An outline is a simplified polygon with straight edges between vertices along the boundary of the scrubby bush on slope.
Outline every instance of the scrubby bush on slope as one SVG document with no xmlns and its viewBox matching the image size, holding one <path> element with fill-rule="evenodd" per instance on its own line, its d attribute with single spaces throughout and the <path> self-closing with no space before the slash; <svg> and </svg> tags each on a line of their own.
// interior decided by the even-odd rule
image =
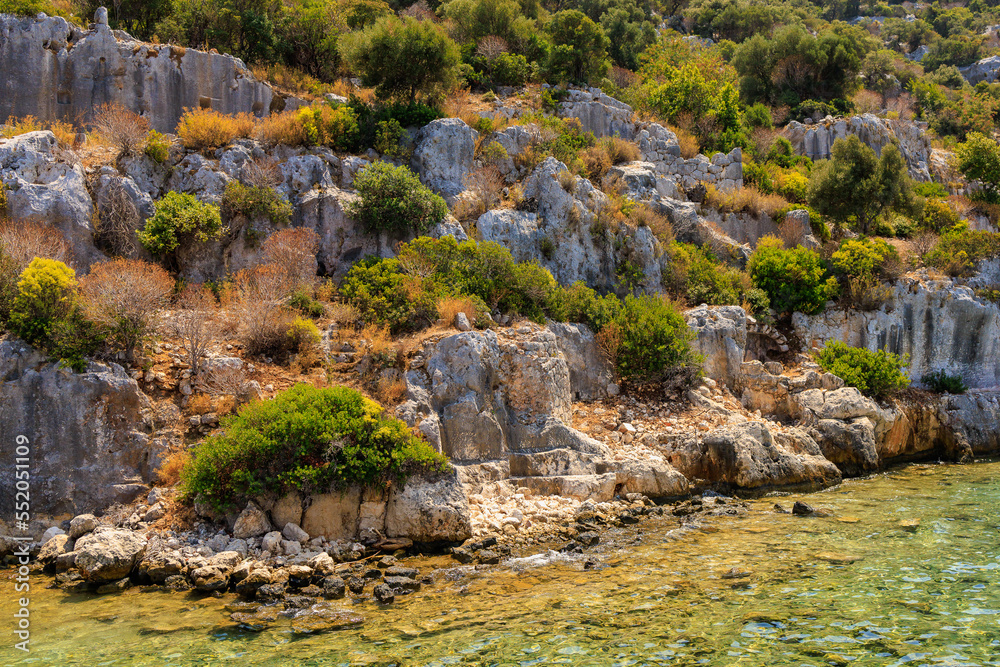
<svg viewBox="0 0 1000 667">
<path fill-rule="evenodd" d="M 392 482 L 402 482 L 411 474 L 442 472 L 448 468 L 447 459 L 410 432 L 401 421 L 386 416 L 381 406 L 346 387 L 317 388 L 301 383 L 270 400 L 251 403 L 223 422 L 223 429 L 195 448 L 193 459 L 181 475 L 185 497 L 199 499 L 221 509 L 233 509 L 249 499 L 268 493 L 282 494 L 294 490 L 319 493 L 351 485 L 379 486 Z"/>
</svg>

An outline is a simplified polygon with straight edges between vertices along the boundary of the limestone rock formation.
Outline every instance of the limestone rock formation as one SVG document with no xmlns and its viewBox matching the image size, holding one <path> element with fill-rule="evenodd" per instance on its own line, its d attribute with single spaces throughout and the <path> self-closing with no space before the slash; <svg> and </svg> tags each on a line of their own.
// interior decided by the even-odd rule
<svg viewBox="0 0 1000 667">
<path fill-rule="evenodd" d="M 696 333 L 696 337 L 692 342 L 692 348 L 704 356 L 703 370 L 708 377 L 735 387 L 740 375 L 747 344 L 747 330 L 748 316 L 742 308 L 735 306 L 713 307 L 704 305 L 685 311 L 684 315 L 689 327 Z"/>
<path fill-rule="evenodd" d="M 828 117 L 809 126 L 792 120 L 783 131 L 798 155 L 805 155 L 814 160 L 830 158 L 833 142 L 854 134 L 866 145 L 870 147 L 879 155 L 886 145 L 897 141 L 901 153 L 908 166 L 911 177 L 921 181 L 932 181 L 929 168 L 932 149 L 930 139 L 926 132 L 927 124 L 923 122 L 884 119 L 872 114 L 865 114 L 848 118 L 836 118 Z"/>
<path fill-rule="evenodd" d="M 896 354 L 909 355 L 909 364 L 905 370 L 917 385 L 926 373 L 942 370 L 949 374 L 958 374 L 970 387 L 994 387 L 1000 385 L 1000 311 L 995 303 L 976 298 L 972 290 L 948 281 L 919 280 L 907 278 L 896 284 L 891 297 L 880 309 L 871 311 L 832 309 L 814 316 L 807 316 L 797 313 L 793 316 L 793 326 L 796 334 L 807 349 L 821 347 L 829 340 L 843 341 L 849 345 L 874 350 L 885 349 Z"/>
<path fill-rule="evenodd" d="M 412 160 L 412 166 L 420 176 L 423 183 L 450 201 L 466 189 L 466 178 L 474 166 L 476 141 L 480 135 L 458 118 L 447 118 L 433 121 L 422 128 L 418 134 Z"/>
<path fill-rule="evenodd" d="M 670 461 L 686 478 L 707 480 L 743 489 L 761 489 L 780 486 L 799 486 L 805 488 L 822 488 L 839 482 L 842 476 L 835 465 L 823 457 L 821 449 L 808 434 L 800 429 L 779 430 L 759 421 L 717 429 L 700 438 L 696 436 L 680 436 L 667 443 Z"/>
<path fill-rule="evenodd" d="M 37 221 L 53 227 L 65 238 L 79 263 L 86 265 L 103 257 L 92 244 L 93 230 L 92 222 L 94 210 L 83 169 L 71 153 L 60 148 L 54 134 L 49 131 L 38 131 L 0 140 L 0 182 L 6 191 L 10 216 L 17 221 Z M 7 95 L 7 100 L 18 95 Z"/>
<path fill-rule="evenodd" d="M 980 82 L 995 83 L 1000 72 L 1000 57 L 995 55 L 983 59 L 965 67 L 960 67 L 959 71 L 966 80 L 973 86 Z"/>
<path fill-rule="evenodd" d="M 154 435 L 150 401 L 120 366 L 91 363 L 83 374 L 59 368 L 20 341 L 0 341 L 0 436 L 12 444 L 16 435 L 26 436 L 30 442 L 32 465 L 32 511 L 39 514 L 77 514 L 100 511 L 116 502 L 127 502 L 148 492 L 148 485 L 169 443 L 165 436 Z M 0 451 L 0 513 L 11 517 L 14 503 L 14 447 L 3 447 Z"/>
<path fill-rule="evenodd" d="M 76 566 L 86 581 L 98 583 L 116 581 L 128 576 L 141 559 L 146 547 L 146 536 L 126 530 L 105 529 L 96 531 L 80 538 L 75 544 L 76 558 Z"/>
<path fill-rule="evenodd" d="M 153 128 L 163 132 L 173 132 L 185 108 L 210 108 L 226 113 L 248 112 L 261 116 L 284 104 L 265 83 L 257 81 L 243 62 L 231 56 L 174 46 L 139 42 L 99 21 L 89 30 L 79 28 L 60 17 L 28 18 L 0 15 L 0 71 L 5 72 L 0 97 L 0 117 L 32 115 L 43 120 L 88 121 L 96 108 L 105 103 L 120 103 L 147 118 Z"/>
<path fill-rule="evenodd" d="M 433 479 L 412 478 L 400 488 L 394 486 L 388 501 L 385 518 L 385 530 L 388 537 L 406 537 L 417 542 L 460 542 L 472 536 L 468 502 L 456 475 L 452 474 Z"/>
<path fill-rule="evenodd" d="M 407 421 L 416 424 L 429 420 L 437 426 L 430 431 L 440 435 L 434 445 L 458 463 L 506 458 L 510 453 L 536 451 L 564 447 L 601 454 L 603 446 L 566 425 L 571 416 L 570 374 L 553 332 L 527 324 L 517 337 L 491 331 L 462 333 L 444 338 L 425 350 L 423 367 L 407 372 L 407 385 L 411 401 L 404 405 L 403 412 Z"/>
<path fill-rule="evenodd" d="M 593 288 L 608 291 L 617 289 L 616 268 L 619 263 L 627 260 L 640 269 L 644 277 L 640 286 L 647 292 L 656 293 L 660 290 L 661 272 L 656 250 L 658 243 L 647 227 L 616 232 L 602 228 L 598 220 L 599 211 L 608 203 L 607 197 L 587 179 L 570 175 L 565 165 L 550 156 L 538 166 L 524 182 L 523 193 L 528 210 L 494 209 L 480 216 L 476 226 L 480 240 L 497 242 L 509 249 L 516 261 L 536 261 L 549 270 L 560 283 L 567 284 L 582 280 Z"/>
<path fill-rule="evenodd" d="M 559 116 L 578 118 L 583 132 L 592 132 L 595 137 L 618 136 L 624 139 L 632 140 L 634 134 L 633 111 L 632 107 L 605 94 L 598 88 L 568 88 L 566 99 L 559 104 Z"/>
<path fill-rule="evenodd" d="M 729 154 L 717 153 L 709 157 L 702 155 L 689 159 L 682 158 L 678 139 L 673 132 L 657 124 L 653 123 L 642 128 L 636 135 L 636 141 L 642 154 L 643 161 L 654 164 L 657 172 L 675 177 L 677 184 L 687 190 L 699 183 L 713 183 L 721 190 L 740 189 L 743 183 L 742 153 L 740 148 L 734 148 Z"/>
</svg>

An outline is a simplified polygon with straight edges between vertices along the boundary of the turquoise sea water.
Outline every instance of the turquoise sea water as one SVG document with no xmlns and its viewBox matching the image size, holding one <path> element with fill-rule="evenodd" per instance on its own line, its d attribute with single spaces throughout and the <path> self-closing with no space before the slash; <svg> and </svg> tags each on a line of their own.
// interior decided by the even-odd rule
<svg viewBox="0 0 1000 667">
<path fill-rule="evenodd" d="M 295 635 L 287 618 L 258 635 L 236 629 L 223 606 L 235 600 L 136 589 L 108 597 L 70 595 L 37 587 L 47 580 L 37 574 L 32 595 L 32 652 L 26 656 L 12 649 L 9 616 L 0 621 L 0 665 L 612 665 L 807 666 L 1000 666 L 1000 462 L 961 466 L 915 465 L 814 494 L 757 499 L 746 516 L 708 518 L 695 529 L 679 529 L 676 518 L 650 517 L 638 525 L 609 532 L 599 547 L 582 557 L 540 554 L 483 570 L 453 566 L 449 558 L 408 559 L 423 571 L 438 565 L 434 584 L 385 608 L 344 600 L 328 603 L 364 617 L 360 627 L 318 635 Z M 797 498 L 832 512 L 830 517 L 797 517 L 772 511 L 775 500 L 788 507 Z M 7 569 L 0 580 L 0 599 L 6 612 L 14 593 Z M 583 567 L 587 557 L 598 562 L 591 570 Z"/>
</svg>

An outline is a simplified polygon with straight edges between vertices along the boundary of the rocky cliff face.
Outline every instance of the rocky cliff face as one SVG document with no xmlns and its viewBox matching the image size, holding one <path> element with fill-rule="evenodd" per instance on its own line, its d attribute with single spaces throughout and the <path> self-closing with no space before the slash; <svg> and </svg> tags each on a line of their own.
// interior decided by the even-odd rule
<svg viewBox="0 0 1000 667">
<path fill-rule="evenodd" d="M 55 515 L 102 511 L 115 502 L 127 502 L 145 493 L 169 441 L 154 429 L 157 423 L 150 401 L 120 366 L 92 363 L 84 373 L 76 373 L 47 362 L 30 348 L 16 341 L 2 341 L 0 345 L 0 436 L 6 444 L 0 450 L 0 516 L 12 516 L 15 493 L 14 441 L 21 434 L 30 441 L 31 477 L 31 505 L 33 513 Z"/>
<path fill-rule="evenodd" d="M 797 154 L 807 156 L 814 160 L 829 159 L 834 141 L 854 135 L 880 155 L 883 148 L 890 143 L 898 142 L 901 153 L 907 163 L 911 177 L 921 181 L 931 181 L 931 159 L 932 147 L 926 133 L 927 123 L 884 119 L 872 114 L 865 114 L 848 118 L 837 118 L 827 117 L 810 124 L 803 124 L 792 120 L 783 131 L 792 144 Z"/>
<path fill-rule="evenodd" d="M 796 313 L 793 318 L 794 331 L 806 348 L 821 347 L 829 340 L 840 340 L 852 346 L 909 355 L 908 375 L 919 385 L 920 378 L 926 373 L 940 370 L 961 376 L 970 387 L 984 388 L 1000 386 L 1000 311 L 994 303 L 978 299 L 968 287 L 956 285 L 950 281 L 924 281 L 908 278 L 895 285 L 892 297 L 879 310 L 867 311 L 832 309 L 811 317 Z"/>
<path fill-rule="evenodd" d="M 259 116 L 269 113 L 274 103 L 284 106 L 268 85 L 257 81 L 241 61 L 230 56 L 167 45 L 154 45 L 142 43 L 119 31 L 112 31 L 107 24 L 105 20 L 94 24 L 91 30 L 83 30 L 58 17 L 28 18 L 0 15 L 0 71 L 4 72 L 0 97 L 0 117 L 32 115 L 44 120 L 61 120 L 73 123 L 86 122 L 96 107 L 106 103 L 120 103 L 146 117 L 153 128 L 163 132 L 172 132 L 185 108 L 212 108 L 225 113 L 250 112 Z"/>
</svg>

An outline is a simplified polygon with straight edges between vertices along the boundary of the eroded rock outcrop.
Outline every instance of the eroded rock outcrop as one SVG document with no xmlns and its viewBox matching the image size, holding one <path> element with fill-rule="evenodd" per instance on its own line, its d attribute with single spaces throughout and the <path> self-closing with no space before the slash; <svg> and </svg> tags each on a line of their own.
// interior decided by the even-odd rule
<svg viewBox="0 0 1000 667">
<path fill-rule="evenodd" d="M 931 141 L 926 133 L 927 123 L 921 122 L 883 119 L 870 113 L 848 118 L 833 118 L 829 116 L 810 125 L 792 121 L 783 130 L 797 154 L 808 156 L 814 160 L 829 159 L 834 141 L 854 134 L 866 145 L 870 147 L 879 155 L 886 145 L 897 142 L 901 153 L 908 166 L 911 177 L 923 181 L 930 181 Z"/>
<path fill-rule="evenodd" d="M 559 115 L 579 119 L 583 132 L 592 132 L 596 137 L 618 136 L 629 141 L 633 138 L 635 126 L 632 120 L 633 114 L 632 107 L 603 93 L 599 88 L 569 88 L 565 99 L 559 105 Z"/>
<path fill-rule="evenodd" d="M 6 190 L 9 213 L 14 220 L 39 222 L 55 228 L 67 241 L 78 263 L 86 265 L 104 256 L 93 246 L 93 203 L 87 188 L 84 170 L 71 152 L 61 149 L 53 133 L 49 131 L 38 131 L 0 140 L 0 186 Z"/>
<path fill-rule="evenodd" d="M 153 128 L 163 132 L 173 132 L 185 108 L 210 108 L 226 113 L 268 114 L 273 104 L 284 105 L 267 84 L 257 81 L 243 62 L 232 56 L 167 45 L 141 43 L 120 31 L 112 31 L 106 22 L 98 21 L 90 31 L 80 28 L 59 17 L 28 18 L 0 15 L 0 71 L 4 72 L 0 102 L 0 117 L 32 115 L 43 120 L 62 120 L 72 123 L 89 121 L 94 109 L 105 103 L 120 103 L 147 118 Z"/>
<path fill-rule="evenodd" d="M 538 166 L 523 183 L 524 210 L 499 209 L 487 212 L 478 219 L 476 226 L 480 240 L 497 242 L 509 249 L 515 261 L 535 261 L 547 268 L 560 283 L 569 284 L 581 280 L 597 290 L 614 291 L 621 287 L 616 276 L 618 267 L 628 261 L 642 272 L 641 289 L 651 293 L 660 292 L 661 274 L 657 241 L 649 228 L 611 230 L 600 218 L 601 210 L 608 205 L 607 196 L 586 179 L 572 175 L 563 163 L 550 156 Z"/>
<path fill-rule="evenodd" d="M 76 373 L 49 362 L 29 347 L 17 341 L 0 341 L 0 438 L 11 444 L 0 449 L 0 515 L 12 516 L 15 493 L 14 441 L 18 435 L 25 436 L 29 440 L 32 471 L 32 511 L 39 514 L 99 512 L 116 502 L 129 502 L 144 492 L 170 443 L 167 436 L 153 433 L 154 419 L 150 401 L 120 366 L 91 363 L 84 373 Z"/>
<path fill-rule="evenodd" d="M 949 374 L 960 375 L 969 386 L 979 388 L 1000 386 L 1000 311 L 996 304 L 976 298 L 972 290 L 949 281 L 924 281 L 909 277 L 896 284 L 891 297 L 879 309 L 870 311 L 831 309 L 814 316 L 807 316 L 797 313 L 793 316 L 793 325 L 796 335 L 807 349 L 822 347 L 827 341 L 838 340 L 852 346 L 909 355 L 907 373 L 917 385 L 926 373 L 942 370 Z"/>
</svg>

